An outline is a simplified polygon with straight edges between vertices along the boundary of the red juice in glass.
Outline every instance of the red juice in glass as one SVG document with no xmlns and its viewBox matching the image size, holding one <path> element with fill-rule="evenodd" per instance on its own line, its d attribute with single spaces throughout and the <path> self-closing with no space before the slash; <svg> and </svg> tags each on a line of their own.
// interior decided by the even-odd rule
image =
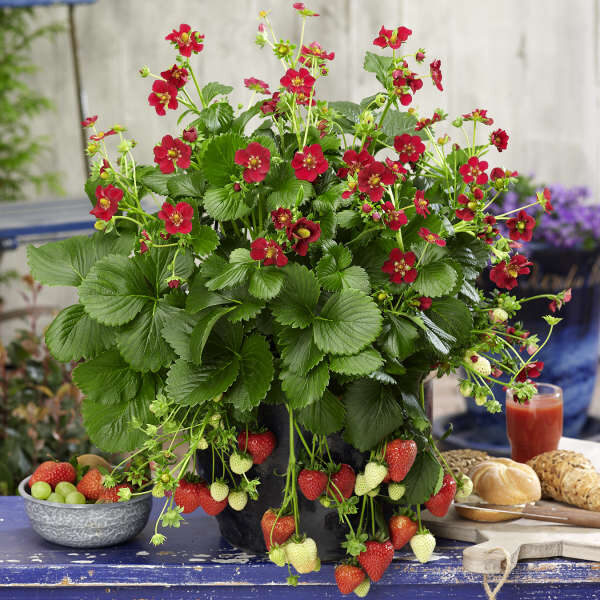
<svg viewBox="0 0 600 600">
<path fill-rule="evenodd" d="M 523 404 L 515 401 L 511 390 L 507 390 L 506 399 L 506 420 L 507 434 L 510 442 L 512 459 L 518 462 L 524 463 L 541 453 L 557 449 L 563 430 L 563 404 L 562 389 L 555 385 L 539 383 L 537 387 L 537 392 L 532 399 Z"/>
</svg>

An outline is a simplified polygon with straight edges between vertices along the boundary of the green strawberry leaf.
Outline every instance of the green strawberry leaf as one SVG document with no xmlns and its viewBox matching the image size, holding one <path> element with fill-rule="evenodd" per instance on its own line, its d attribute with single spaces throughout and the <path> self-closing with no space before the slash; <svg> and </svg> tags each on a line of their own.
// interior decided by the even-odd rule
<svg viewBox="0 0 600 600">
<path fill-rule="evenodd" d="M 242 136 L 232 133 L 227 133 L 213 138 L 208 143 L 202 159 L 202 170 L 211 185 L 215 187 L 222 187 L 232 182 L 232 177 L 237 177 L 240 169 L 234 160 L 236 151 L 243 148 L 247 145 L 245 140 Z"/>
<path fill-rule="evenodd" d="M 191 241 L 195 253 L 201 256 L 205 256 L 208 255 L 216 249 L 219 244 L 219 238 L 217 232 L 212 228 L 206 225 L 200 225 L 195 227 Z"/>
<path fill-rule="evenodd" d="M 286 368 L 300 375 L 303 375 L 315 367 L 323 359 L 324 354 L 314 343 L 311 329 L 300 330 L 286 327 L 281 329 L 278 334 L 278 340 L 281 347 L 281 356 L 283 364 Z"/>
<path fill-rule="evenodd" d="M 345 415 L 345 406 L 336 396 L 326 389 L 321 399 L 305 407 L 298 412 L 297 416 L 301 424 L 312 432 L 317 435 L 330 435 L 341 430 L 344 425 Z"/>
<path fill-rule="evenodd" d="M 250 256 L 249 250 L 243 248 L 239 248 L 231 252 L 230 257 L 230 261 L 219 274 L 212 278 L 205 284 L 210 291 L 237 286 L 245 283 L 250 271 L 257 268 L 257 263 Z"/>
<path fill-rule="evenodd" d="M 192 332 L 198 321 L 198 315 L 192 315 L 185 311 L 180 311 L 177 318 L 170 321 L 165 324 L 162 329 L 162 337 L 166 340 L 177 355 L 178 356 L 189 362 L 193 362 L 192 358 L 192 354 L 190 346 L 190 340 Z"/>
<path fill-rule="evenodd" d="M 199 275 L 196 275 L 190 287 L 186 302 L 186 310 L 191 313 L 196 313 L 209 307 L 218 305 L 227 304 L 229 300 L 216 292 L 210 291 L 206 286 L 206 280 Z M 224 263 L 225 267 L 228 263 Z"/>
<path fill-rule="evenodd" d="M 414 505 L 421 504 L 427 501 L 434 492 L 440 477 L 440 473 L 444 474 L 442 468 L 429 451 L 419 452 L 415 461 L 402 483 L 406 486 L 406 492 L 402 499 L 403 504 Z"/>
<path fill-rule="evenodd" d="M 367 375 L 379 369 L 383 363 L 383 359 L 378 351 L 370 347 L 357 354 L 349 356 L 340 356 L 332 357 L 330 366 L 331 370 L 337 373 L 348 375 L 358 376 Z"/>
<path fill-rule="evenodd" d="M 419 335 L 417 328 L 408 320 L 388 313 L 386 319 L 380 340 L 381 346 L 389 356 L 398 360 L 402 360 L 412 354 L 415 350 Z"/>
<path fill-rule="evenodd" d="M 167 179 L 167 187 L 168 195 L 173 198 L 183 197 L 200 198 L 203 196 L 204 190 L 204 178 L 202 174 L 198 172 L 189 172 L 187 173 L 179 173 Z"/>
<path fill-rule="evenodd" d="M 233 87 L 216 82 L 210 82 L 203 86 L 202 91 L 202 96 L 204 100 L 207 104 L 211 102 L 217 95 L 228 95 L 233 91 Z"/>
<path fill-rule="evenodd" d="M 213 307 L 205 310 L 197 315 L 199 318 L 192 332 L 189 340 L 190 354 L 193 358 L 193 362 L 197 364 L 202 364 L 202 355 L 206 344 L 213 328 L 220 319 L 228 313 L 232 311 L 234 307 L 228 306 L 226 307 Z"/>
<path fill-rule="evenodd" d="M 280 376 L 282 389 L 287 397 L 289 406 L 294 409 L 300 409 L 320 400 L 329 382 L 329 370 L 326 362 L 322 362 L 308 372 L 302 375 L 296 373 L 290 370 L 281 371 Z"/>
<path fill-rule="evenodd" d="M 273 190 L 267 198 L 267 210 L 271 211 L 280 207 L 291 208 L 295 206 L 297 201 L 298 195 L 302 193 L 302 198 L 301 203 L 307 200 L 313 194 L 313 188 L 311 183 L 297 178 L 290 164 L 283 162 L 278 165 L 272 167 L 264 183 Z"/>
<path fill-rule="evenodd" d="M 458 274 L 447 261 L 437 261 L 420 267 L 418 271 L 418 275 L 413 285 L 414 288 L 419 294 L 433 298 L 439 297 L 450 293 L 453 289 L 457 282 Z"/>
<path fill-rule="evenodd" d="M 297 328 L 305 328 L 309 326 L 313 319 L 314 312 L 320 295 L 320 289 L 316 277 L 307 267 L 292 263 L 286 266 L 285 271 L 286 278 L 283 289 L 277 298 L 271 303 L 271 309 L 276 321 L 281 324 Z"/>
<path fill-rule="evenodd" d="M 268 300 L 273 298 L 278 295 L 282 287 L 284 280 L 284 274 L 275 266 L 262 267 L 254 270 L 251 276 L 248 291 L 257 298 L 264 300 Z"/>
<path fill-rule="evenodd" d="M 221 221 L 227 221 L 240 218 L 250 213 L 252 209 L 245 202 L 242 192 L 236 192 L 230 187 L 212 187 L 207 190 L 204 199 L 204 207 L 206 211 L 213 219 Z"/>
<path fill-rule="evenodd" d="M 362 267 L 356 266 L 351 266 L 352 256 L 350 252 L 342 246 L 333 246 L 321 259 L 316 268 L 317 277 L 321 286 L 325 289 L 331 291 L 339 291 L 343 289 L 357 289 L 366 293 L 370 293 L 370 287 L 368 275 Z"/>
</svg>

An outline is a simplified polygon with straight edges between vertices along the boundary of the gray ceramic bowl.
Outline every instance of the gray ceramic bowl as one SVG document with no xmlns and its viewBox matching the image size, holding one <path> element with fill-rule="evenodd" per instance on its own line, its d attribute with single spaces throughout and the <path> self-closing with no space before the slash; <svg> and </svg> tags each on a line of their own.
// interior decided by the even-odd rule
<svg viewBox="0 0 600 600">
<path fill-rule="evenodd" d="M 76 505 L 51 502 L 35 499 L 29 492 L 28 482 L 31 477 L 27 477 L 19 484 L 18 491 L 24 499 L 26 512 L 33 528 L 41 537 L 51 542 L 65 546 L 80 548 L 94 548 L 110 546 L 127 541 L 140 533 L 148 521 L 152 503 L 152 495 L 146 494 L 128 501 L 108 504 L 88 504 Z"/>
</svg>

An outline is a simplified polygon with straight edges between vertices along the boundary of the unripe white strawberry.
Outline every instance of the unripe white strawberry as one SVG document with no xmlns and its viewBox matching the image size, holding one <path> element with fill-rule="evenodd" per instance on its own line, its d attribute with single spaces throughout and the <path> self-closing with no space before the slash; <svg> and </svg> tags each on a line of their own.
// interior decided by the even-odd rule
<svg viewBox="0 0 600 600">
<path fill-rule="evenodd" d="M 366 480 L 365 473 L 360 473 L 356 476 L 354 492 L 357 496 L 362 496 L 368 493 L 371 489 Z"/>
<path fill-rule="evenodd" d="M 157 498 L 161 498 L 165 496 L 165 491 L 163 486 L 161 482 L 157 482 L 153 487 L 151 492 L 152 496 Z"/>
<path fill-rule="evenodd" d="M 361 598 L 366 597 L 370 590 L 371 582 L 369 578 L 365 577 L 361 583 L 354 589 L 354 594 Z"/>
<path fill-rule="evenodd" d="M 248 494 L 244 491 L 240 490 L 230 492 L 228 496 L 228 501 L 229 505 L 233 510 L 238 511 L 242 511 L 246 507 L 248 500 Z"/>
<path fill-rule="evenodd" d="M 372 490 L 371 490 L 366 494 L 370 497 L 375 497 L 379 494 L 380 490 L 380 486 L 378 486 Z"/>
<path fill-rule="evenodd" d="M 483 393 L 477 393 L 475 397 L 475 402 L 477 406 L 482 406 L 486 403 L 487 399 L 487 394 Z"/>
<path fill-rule="evenodd" d="M 225 482 L 221 481 L 217 481 L 212 483 L 210 487 L 210 492 L 211 496 L 216 502 L 220 502 L 226 499 L 229 493 L 229 487 Z"/>
<path fill-rule="evenodd" d="M 200 450 L 204 450 L 208 449 L 209 445 L 208 442 L 205 437 L 202 437 L 199 441 L 197 445 L 197 448 Z"/>
<path fill-rule="evenodd" d="M 269 553 L 269 559 L 275 564 L 280 567 L 284 567 L 287 562 L 286 552 L 284 546 L 274 545 Z"/>
<path fill-rule="evenodd" d="M 406 489 L 405 485 L 398 483 L 393 482 L 388 484 L 388 494 L 391 500 L 397 501 L 402 498 L 405 493 Z"/>
<path fill-rule="evenodd" d="M 492 323 L 502 323 L 508 320 L 509 316 L 505 310 L 501 308 L 495 308 L 489 312 L 489 318 Z"/>
<path fill-rule="evenodd" d="M 208 423 L 214 428 L 223 427 L 222 421 L 221 419 L 221 415 L 217 413 L 214 414 L 210 416 Z"/>
<path fill-rule="evenodd" d="M 413 552 L 418 561 L 422 563 L 428 562 L 432 555 L 436 545 L 435 537 L 429 532 L 426 529 L 424 532 L 415 534 L 410 540 L 410 545 Z"/>
<path fill-rule="evenodd" d="M 479 374 L 485 376 L 489 376 L 491 373 L 491 365 L 488 359 L 482 356 L 475 352 L 471 351 L 467 351 L 464 357 L 464 361 L 468 366 Z"/>
<path fill-rule="evenodd" d="M 230 467 L 233 473 L 240 475 L 245 473 L 251 468 L 253 464 L 253 460 L 251 456 L 245 453 L 234 452 L 230 457 L 229 462 Z"/>
<path fill-rule="evenodd" d="M 316 567 L 320 566 L 320 562 L 318 558 L 317 545 L 313 539 L 308 537 L 300 542 L 290 542 L 285 546 L 285 550 L 288 561 L 295 569 L 298 573 L 303 574 L 313 572 Z"/>
<path fill-rule="evenodd" d="M 459 501 L 463 501 L 469 496 L 470 496 L 473 490 L 473 481 L 465 474 L 461 475 L 458 483 L 459 485 L 455 495 L 455 500 Z"/>
<path fill-rule="evenodd" d="M 462 396 L 466 398 L 471 396 L 471 395 L 473 391 L 473 386 L 471 382 L 467 380 L 463 380 L 460 384 L 459 389 Z"/>
<path fill-rule="evenodd" d="M 373 489 L 380 485 L 385 478 L 388 472 L 387 466 L 383 464 L 371 461 L 366 465 L 364 473 L 367 484 L 369 487 L 369 489 Z"/>
</svg>

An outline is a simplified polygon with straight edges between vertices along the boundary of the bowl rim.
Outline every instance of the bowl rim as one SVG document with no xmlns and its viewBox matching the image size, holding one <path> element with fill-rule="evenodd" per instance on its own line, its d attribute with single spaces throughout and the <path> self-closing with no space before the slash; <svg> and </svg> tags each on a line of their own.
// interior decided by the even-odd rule
<svg viewBox="0 0 600 600">
<path fill-rule="evenodd" d="M 26 491 L 25 487 L 28 483 L 32 475 L 29 475 L 20 482 L 18 488 L 19 495 L 26 501 L 48 506 L 63 508 L 82 510 L 99 509 L 97 508 L 108 509 L 116 509 L 134 503 L 146 501 L 152 498 L 151 494 L 149 493 L 133 498 L 125 502 L 95 504 L 70 504 L 54 502 L 34 498 L 31 494 Z"/>
</svg>

